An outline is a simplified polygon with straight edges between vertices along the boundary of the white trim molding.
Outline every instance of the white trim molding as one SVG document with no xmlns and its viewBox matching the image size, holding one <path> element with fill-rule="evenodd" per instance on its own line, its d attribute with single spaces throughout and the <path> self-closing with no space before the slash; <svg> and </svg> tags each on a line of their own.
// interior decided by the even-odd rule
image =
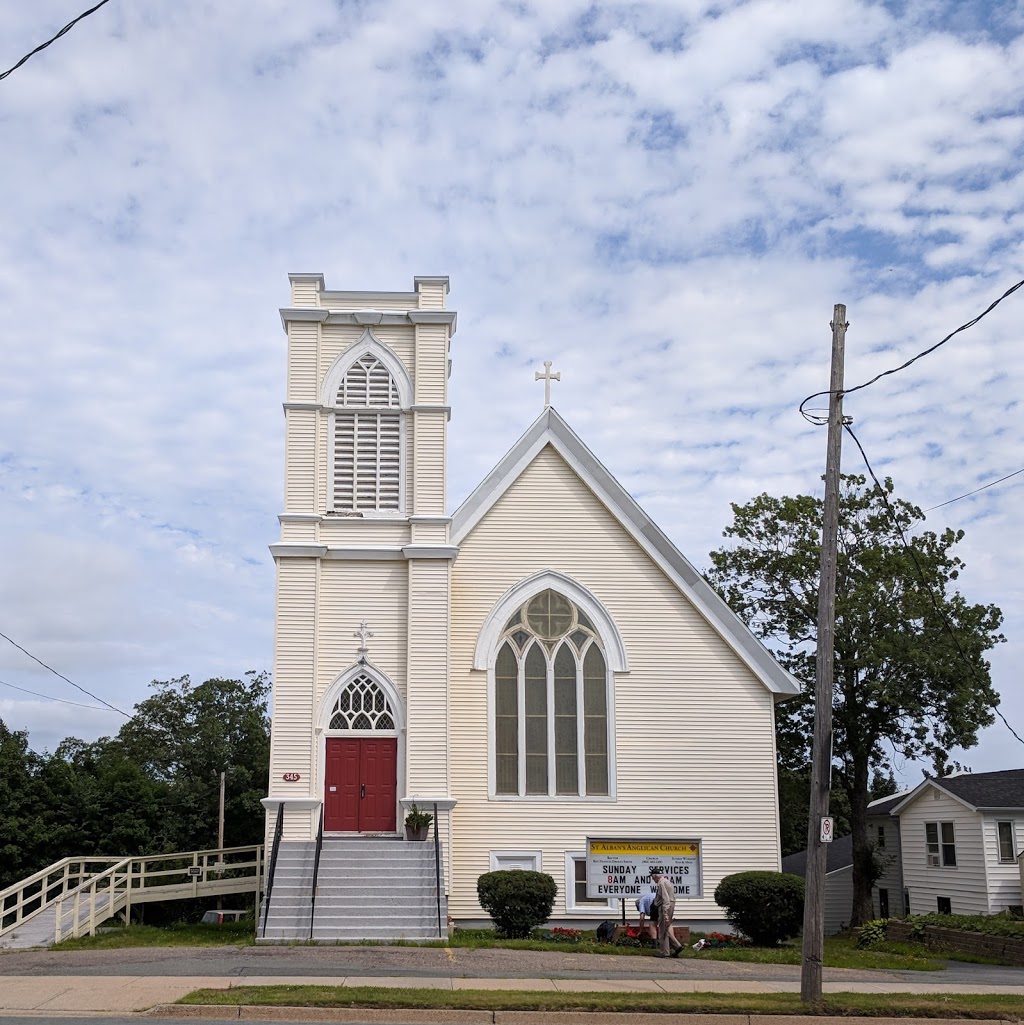
<svg viewBox="0 0 1024 1025">
<path fill-rule="evenodd" d="M 603 902 L 589 902 L 581 904 L 576 904 L 575 891 L 575 862 L 580 861 L 586 862 L 587 850 L 579 851 L 566 851 L 564 856 L 565 862 L 565 911 L 571 913 L 581 913 L 603 917 L 607 917 L 609 909 L 615 909 L 618 904 L 617 898 L 608 898 Z"/>
<path fill-rule="evenodd" d="M 542 851 L 538 849 L 527 850 L 523 849 L 490 850 L 489 854 L 490 870 L 495 871 L 504 870 L 496 863 L 502 858 L 526 861 L 533 860 L 533 871 L 542 871 L 543 858 Z"/>
<path fill-rule="evenodd" d="M 451 543 L 459 545 L 541 451 L 549 445 L 560 455 L 610 513 L 764 686 L 780 700 L 801 693 L 801 684 L 778 663 L 767 649 L 593 454 L 552 407 L 548 407 L 453 514 Z"/>
<path fill-rule="evenodd" d="M 368 326 L 359 338 L 349 346 L 335 359 L 324 378 L 320 393 L 321 408 L 332 410 L 339 408 L 336 402 L 338 390 L 348 370 L 364 355 L 371 354 L 386 367 L 396 385 L 401 409 L 408 409 L 413 400 L 413 386 L 405 366 L 392 350 L 375 336 Z M 386 411 L 384 406 L 380 411 Z"/>
<path fill-rule="evenodd" d="M 401 550 L 406 559 L 443 559 L 454 560 L 458 555 L 460 550 L 457 546 L 448 545 L 411 544 L 404 546 Z"/>
<path fill-rule="evenodd" d="M 496 654 L 498 641 L 509 618 L 518 607 L 548 588 L 563 594 L 577 604 L 593 623 L 600 639 L 611 672 L 629 672 L 628 656 L 620 633 L 614 621 L 602 603 L 589 590 L 567 575 L 551 570 L 543 570 L 517 583 L 500 598 L 486 618 L 480 632 L 474 656 L 473 669 L 488 670 Z"/>
</svg>

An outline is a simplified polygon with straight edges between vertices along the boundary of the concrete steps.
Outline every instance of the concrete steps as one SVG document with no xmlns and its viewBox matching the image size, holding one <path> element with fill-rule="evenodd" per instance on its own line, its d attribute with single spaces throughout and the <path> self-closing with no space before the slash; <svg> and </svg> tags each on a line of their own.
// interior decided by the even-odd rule
<svg viewBox="0 0 1024 1025">
<path fill-rule="evenodd" d="M 258 943 L 309 941 L 329 943 L 360 940 L 437 939 L 446 936 L 447 902 L 443 891 L 444 870 L 441 866 L 441 932 L 438 923 L 435 852 L 433 843 L 361 837 L 357 838 L 325 838 L 321 853 L 312 936 L 310 926 L 312 883 L 315 842 L 280 844 L 265 932 L 259 929 Z"/>
</svg>

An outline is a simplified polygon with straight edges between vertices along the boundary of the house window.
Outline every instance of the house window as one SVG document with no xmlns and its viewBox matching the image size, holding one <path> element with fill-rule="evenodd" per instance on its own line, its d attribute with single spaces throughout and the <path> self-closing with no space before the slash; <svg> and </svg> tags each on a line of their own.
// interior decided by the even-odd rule
<svg viewBox="0 0 1024 1025">
<path fill-rule="evenodd" d="M 951 905 L 951 898 L 939 896 L 937 899 L 937 912 L 940 914 L 948 915 L 952 914 Z"/>
<path fill-rule="evenodd" d="M 609 908 L 614 907 L 616 902 L 611 898 L 588 897 L 586 893 L 586 852 L 568 852 L 566 856 L 566 911 L 592 911 L 597 910 L 605 913 Z"/>
<path fill-rule="evenodd" d="M 999 857 L 1000 863 L 1016 863 L 1016 857 L 1014 831 L 1014 823 L 1010 821 L 999 821 L 997 825 L 997 830 Z"/>
<path fill-rule="evenodd" d="M 884 849 L 886 845 L 885 827 L 882 825 L 877 826 L 877 847 L 880 849 Z"/>
<path fill-rule="evenodd" d="M 527 601 L 508 620 L 501 637 L 494 667 L 495 794 L 513 796 L 607 796 L 609 792 L 608 666 L 595 629 L 583 611 L 562 594 L 548 588 Z"/>
<path fill-rule="evenodd" d="M 955 842 L 955 831 L 953 822 L 925 823 L 927 864 L 934 867 L 940 865 L 954 868 L 957 864 Z"/>
<path fill-rule="evenodd" d="M 332 444 L 332 509 L 340 511 L 399 511 L 401 503 L 401 405 L 397 385 L 385 364 L 373 353 L 366 353 L 353 363 L 342 379 L 336 394 Z"/>
<path fill-rule="evenodd" d="M 888 918 L 890 914 L 889 909 L 889 900 L 888 889 L 880 888 L 878 892 L 879 900 L 879 918 Z"/>
<path fill-rule="evenodd" d="M 490 851 L 490 858 L 491 871 L 511 870 L 515 869 L 533 871 L 540 871 L 542 862 L 542 852 L 538 850 L 507 850 L 505 851 Z"/>
</svg>

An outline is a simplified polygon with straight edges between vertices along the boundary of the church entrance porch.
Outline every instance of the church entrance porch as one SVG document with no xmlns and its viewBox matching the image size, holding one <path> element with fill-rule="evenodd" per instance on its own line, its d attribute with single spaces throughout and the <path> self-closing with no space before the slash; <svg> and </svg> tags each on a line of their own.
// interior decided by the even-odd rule
<svg viewBox="0 0 1024 1025">
<path fill-rule="evenodd" d="M 324 824 L 324 832 L 395 832 L 397 828 L 397 737 L 326 738 Z"/>
</svg>

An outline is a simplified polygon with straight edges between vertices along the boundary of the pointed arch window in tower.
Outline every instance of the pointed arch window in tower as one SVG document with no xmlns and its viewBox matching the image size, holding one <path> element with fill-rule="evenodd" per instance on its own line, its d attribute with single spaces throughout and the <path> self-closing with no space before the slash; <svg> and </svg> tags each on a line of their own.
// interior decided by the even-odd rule
<svg viewBox="0 0 1024 1025">
<path fill-rule="evenodd" d="M 401 405 L 397 386 L 388 368 L 373 353 L 365 353 L 349 368 L 339 386 L 334 417 L 333 458 L 333 509 L 344 511 L 399 510 L 401 501 Z"/>
<path fill-rule="evenodd" d="M 329 723 L 329 730 L 340 730 L 390 731 L 395 729 L 394 713 L 383 691 L 374 680 L 364 673 L 360 673 L 342 690 L 334 707 Z"/>
<path fill-rule="evenodd" d="M 511 796 L 606 796 L 610 793 L 608 723 L 608 667 L 596 630 L 571 600 L 548 588 L 528 601 L 508 620 L 499 645 L 494 667 L 495 794 Z"/>
</svg>

